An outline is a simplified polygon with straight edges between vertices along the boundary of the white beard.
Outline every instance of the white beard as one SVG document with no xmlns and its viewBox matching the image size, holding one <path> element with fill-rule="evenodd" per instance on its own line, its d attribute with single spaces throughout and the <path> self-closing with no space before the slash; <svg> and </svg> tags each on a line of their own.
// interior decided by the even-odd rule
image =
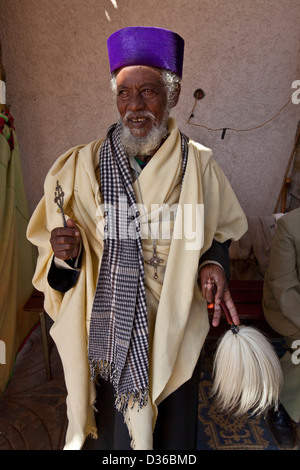
<svg viewBox="0 0 300 470">
<path fill-rule="evenodd" d="M 151 154 L 151 152 L 159 147 L 163 139 L 167 137 L 168 132 L 168 128 L 167 124 L 169 115 L 169 110 L 167 106 L 162 119 L 162 120 L 158 125 L 155 121 L 155 117 L 150 113 L 140 113 L 144 116 L 146 116 L 152 120 L 154 124 L 151 130 L 147 136 L 143 137 L 139 137 L 139 129 L 135 131 L 135 135 L 133 135 L 128 127 L 124 123 L 121 119 L 120 121 L 121 127 L 121 132 L 120 137 L 126 153 L 129 156 L 145 156 Z M 125 122 L 129 113 L 127 113 L 124 118 Z M 142 128 L 140 132 L 143 132 Z"/>
</svg>

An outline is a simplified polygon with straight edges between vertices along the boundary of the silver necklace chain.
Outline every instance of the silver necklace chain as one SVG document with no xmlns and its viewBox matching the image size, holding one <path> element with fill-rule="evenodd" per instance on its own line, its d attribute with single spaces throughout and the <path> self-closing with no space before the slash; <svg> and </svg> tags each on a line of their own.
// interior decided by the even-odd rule
<svg viewBox="0 0 300 470">
<path fill-rule="evenodd" d="M 132 163 L 133 161 L 134 168 L 136 175 L 137 184 L 140 198 L 142 204 L 145 217 L 145 219 L 147 222 L 148 227 L 148 231 L 152 240 L 153 249 L 153 253 L 151 258 L 147 260 L 145 260 L 146 263 L 151 265 L 154 269 L 154 279 L 158 279 L 158 275 L 157 270 L 158 266 L 163 262 L 163 259 L 158 256 L 157 253 L 157 241 L 156 239 L 151 237 L 152 233 L 151 229 L 148 215 L 146 213 L 139 181 L 138 163 L 136 161 L 132 156 L 131 158 Z M 158 228 L 158 234 L 159 232 L 160 225 L 160 221 L 159 219 Z"/>
</svg>

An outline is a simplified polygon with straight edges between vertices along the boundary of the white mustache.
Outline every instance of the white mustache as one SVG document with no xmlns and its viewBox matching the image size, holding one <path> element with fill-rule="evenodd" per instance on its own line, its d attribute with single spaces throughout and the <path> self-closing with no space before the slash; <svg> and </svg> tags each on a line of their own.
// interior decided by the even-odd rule
<svg viewBox="0 0 300 470">
<path fill-rule="evenodd" d="M 156 117 L 149 111 L 145 111 L 138 113 L 133 112 L 131 111 L 126 112 L 126 113 L 124 117 L 124 121 L 126 121 L 136 119 L 146 119 L 146 118 L 150 119 L 154 122 L 156 121 Z"/>
</svg>

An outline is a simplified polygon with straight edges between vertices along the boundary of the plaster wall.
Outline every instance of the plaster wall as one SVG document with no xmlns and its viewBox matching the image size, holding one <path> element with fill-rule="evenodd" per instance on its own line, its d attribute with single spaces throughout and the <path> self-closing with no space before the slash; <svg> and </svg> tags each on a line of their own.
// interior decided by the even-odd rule
<svg viewBox="0 0 300 470">
<path fill-rule="evenodd" d="M 14 117 L 21 154 L 25 186 L 31 213 L 42 196 L 44 177 L 57 157 L 71 147 L 104 137 L 107 129 L 118 118 L 109 84 L 109 73 L 106 40 L 111 33 L 120 28 L 134 25 L 157 26 L 175 30 L 185 39 L 184 75 L 180 100 L 173 112 L 182 130 L 192 138 L 213 149 L 214 156 L 228 177 L 247 215 L 267 215 L 273 212 L 293 145 L 300 114 L 300 104 L 294 104 L 290 98 L 298 92 L 291 84 L 300 79 L 299 48 L 300 30 L 299 26 L 300 0 L 163 0 L 29 0 L 0 0 L 0 37 L 2 48 L 2 61 L 6 76 L 7 102 Z M 196 104 L 193 117 L 189 120 L 195 101 L 194 90 L 202 88 L 206 96 Z M 222 140 L 222 128 L 234 128 L 238 131 L 227 130 Z M 296 97 L 300 101 L 300 91 Z"/>
</svg>

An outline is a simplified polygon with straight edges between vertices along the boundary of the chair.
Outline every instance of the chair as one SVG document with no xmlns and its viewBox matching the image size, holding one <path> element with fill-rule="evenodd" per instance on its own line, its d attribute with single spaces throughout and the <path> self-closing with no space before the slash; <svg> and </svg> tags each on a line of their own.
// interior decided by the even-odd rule
<svg viewBox="0 0 300 470">
<path fill-rule="evenodd" d="M 44 302 L 44 297 L 43 293 L 34 289 L 30 297 L 26 303 L 23 309 L 27 312 L 36 312 L 39 314 L 41 329 L 42 340 L 44 359 L 46 372 L 48 380 L 52 379 L 51 363 L 50 359 L 49 340 L 49 335 L 47 330 L 46 317 L 46 313 L 43 306 Z"/>
</svg>

